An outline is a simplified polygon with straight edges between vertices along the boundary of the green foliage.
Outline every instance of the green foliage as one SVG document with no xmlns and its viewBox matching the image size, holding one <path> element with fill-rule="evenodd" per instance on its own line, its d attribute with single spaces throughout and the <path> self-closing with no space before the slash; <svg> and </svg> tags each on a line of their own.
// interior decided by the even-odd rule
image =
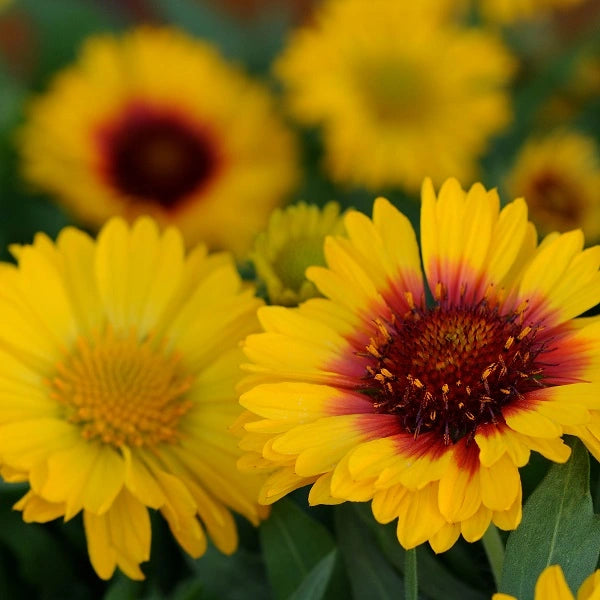
<svg viewBox="0 0 600 600">
<path fill-rule="evenodd" d="M 293 594 L 289 598 L 289 600 L 321 600 L 324 596 L 332 576 L 337 558 L 337 551 L 333 550 L 323 558 L 313 567 Z"/>
<path fill-rule="evenodd" d="M 403 581 L 399 574 L 389 563 L 377 545 L 372 533 L 360 517 L 355 504 L 345 503 L 335 508 L 336 534 L 349 578 L 354 598 L 368 598 L 372 600 L 398 600 L 403 598 Z"/>
<path fill-rule="evenodd" d="M 540 573 L 549 565 L 559 564 L 563 570 L 567 581 L 572 589 L 577 589 L 582 582 L 596 567 L 600 550 L 600 516 L 594 514 L 589 484 L 589 456 L 580 441 L 572 441 L 572 457 L 566 464 L 553 466 L 545 478 L 525 504 L 521 526 L 509 535 L 500 591 L 516 596 L 520 600 L 532 599 L 536 580 Z"/>
<path fill-rule="evenodd" d="M 242 24 L 233 20 L 206 4 L 184 0 L 151 0 L 158 12 L 169 22 L 180 27 L 198 37 L 209 40 L 217 44 L 221 52 L 227 57 L 241 63 L 250 71 L 257 73 L 263 73 L 268 70 L 273 56 L 282 49 L 285 42 L 285 35 L 290 26 L 290 18 L 289 5 L 285 3 L 273 4 L 272 9 L 261 13 L 255 18 Z"/>
<path fill-rule="evenodd" d="M 35 79 L 40 82 L 44 81 L 58 69 L 74 59 L 81 44 L 89 35 L 102 32 L 119 30 L 122 25 L 115 16 L 102 8 L 102 4 L 91 0 L 53 0 L 49 3 L 45 0 L 18 0 L 18 4 L 27 14 L 33 22 L 35 29 L 38 58 L 36 65 Z"/>
<path fill-rule="evenodd" d="M 269 519 L 262 524 L 260 530 L 260 538 L 270 583 L 276 600 L 284 600 L 297 591 L 305 579 L 311 576 L 311 570 L 317 566 L 319 562 L 334 550 L 335 546 L 332 536 L 323 525 L 309 516 L 290 500 L 284 499 L 274 505 Z"/>
<path fill-rule="evenodd" d="M 202 593 L 200 597 L 207 600 L 219 600 L 226 597 L 231 600 L 242 600 L 246 598 L 269 598 L 270 592 L 262 557 L 257 553 L 241 547 L 231 556 L 224 555 L 211 545 L 205 555 L 193 562 L 194 576 L 191 580 L 198 584 Z"/>
</svg>

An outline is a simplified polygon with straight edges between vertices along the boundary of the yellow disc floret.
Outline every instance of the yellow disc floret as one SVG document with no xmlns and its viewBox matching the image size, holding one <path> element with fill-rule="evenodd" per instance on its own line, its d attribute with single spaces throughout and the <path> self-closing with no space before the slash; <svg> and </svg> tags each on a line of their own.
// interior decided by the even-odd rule
<svg viewBox="0 0 600 600">
<path fill-rule="evenodd" d="M 103 442 L 115 446 L 129 445 L 138 447 L 153 446 L 162 442 L 173 442 L 178 439 L 177 426 L 180 419 L 193 405 L 184 395 L 191 385 L 192 378 L 183 373 L 179 365 L 179 357 L 175 354 L 168 355 L 151 337 L 140 343 L 133 331 L 125 337 L 118 337 L 112 329 L 108 329 L 105 334 L 97 336 L 91 341 L 81 337 L 71 354 L 62 362 L 57 365 L 57 374 L 51 383 L 55 399 L 65 406 L 66 416 L 70 422 L 80 425 L 84 439 L 99 439 Z"/>
</svg>

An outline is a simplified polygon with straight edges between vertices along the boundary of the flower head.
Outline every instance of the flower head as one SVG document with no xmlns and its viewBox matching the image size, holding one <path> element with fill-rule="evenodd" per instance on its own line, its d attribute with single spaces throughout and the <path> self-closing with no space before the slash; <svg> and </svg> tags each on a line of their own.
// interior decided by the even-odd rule
<svg viewBox="0 0 600 600">
<path fill-rule="evenodd" d="M 430 180 L 425 182 L 422 195 L 421 232 L 422 276 L 418 244 L 409 221 L 385 199 L 376 199 L 372 219 L 352 210 L 344 217 L 348 239 L 329 237 L 324 247 L 328 267 L 311 267 L 306 274 L 326 298 L 309 300 L 297 308 L 263 307 L 258 313 L 265 332 L 248 336 L 244 349 L 250 361 L 241 402 L 246 409 L 243 468 L 272 471 L 261 491 L 260 502 L 270 503 L 296 488 L 312 483 L 309 499 L 312 504 L 372 500 L 372 511 L 380 523 L 398 518 L 397 533 L 402 546 L 409 548 L 428 540 L 437 552 L 448 549 L 461 533 L 469 541 L 480 539 L 491 522 L 504 529 L 514 529 L 521 519 L 521 485 L 518 468 L 526 464 L 532 449 L 557 462 L 567 461 L 570 451 L 560 437 L 566 428 L 586 427 L 600 403 L 598 368 L 600 323 L 574 318 L 600 301 L 600 246 L 584 250 L 581 231 L 547 236 L 539 246 L 523 200 L 516 200 L 500 210 L 498 195 L 476 184 L 466 193 L 455 180 L 447 180 L 436 197 Z"/>
<path fill-rule="evenodd" d="M 567 584 L 562 570 L 559 565 L 553 565 L 546 568 L 540 575 L 536 584 L 534 600 L 575 600 Z M 577 600 L 594 600 L 600 596 L 600 570 L 597 570 L 585 580 L 579 589 L 577 595 Z M 510 595 L 498 593 L 493 596 L 492 600 L 519 600 Z"/>
<path fill-rule="evenodd" d="M 260 302 L 243 285 L 228 254 L 208 255 L 202 246 L 185 256 L 182 237 L 173 227 L 160 234 L 155 223 L 147 217 L 137 220 L 130 229 L 121 218 L 113 218 L 100 232 L 97 243 L 78 229 L 64 228 L 55 243 L 38 233 L 33 244 L 12 248 L 19 266 L 2 265 L 0 290 L 0 364 L 0 457 L 2 475 L 6 481 L 28 482 L 31 488 L 16 505 L 27 522 L 45 522 L 61 516 L 68 520 L 82 511 L 91 563 L 102 578 L 109 578 L 117 566 L 131 578 L 143 578 L 138 564 L 148 559 L 151 535 L 148 508 L 160 510 L 179 544 L 192 556 L 200 556 L 206 548 L 206 531 L 219 549 L 230 554 L 238 544 L 231 508 L 256 523 L 265 510 L 256 505 L 257 479 L 236 471 L 237 441 L 227 428 L 240 412 L 234 389 L 240 374 L 240 338 L 258 328 L 255 313 Z"/>
<path fill-rule="evenodd" d="M 77 63 L 58 75 L 47 93 L 33 102 L 21 137 L 25 174 L 33 183 L 58 196 L 68 210 L 90 226 L 98 226 L 115 214 L 131 220 L 142 214 L 151 214 L 159 223 L 178 225 L 188 246 L 202 239 L 211 247 L 230 249 L 240 254 L 247 250 L 255 234 L 263 227 L 272 209 L 283 201 L 297 177 L 293 139 L 275 115 L 273 103 L 265 89 L 249 80 L 241 71 L 226 63 L 211 46 L 174 29 L 141 27 L 119 38 L 101 35 L 87 40 Z"/>
<path fill-rule="evenodd" d="M 343 224 L 338 203 L 330 202 L 322 210 L 318 206 L 301 203 L 274 211 L 269 221 L 268 228 L 257 237 L 251 257 L 256 270 L 258 279 L 264 283 L 270 303 L 289 306 L 295 305 L 318 294 L 314 284 L 305 278 L 305 268 L 315 265 L 324 265 L 323 243 L 326 235 L 343 234 Z"/>
<path fill-rule="evenodd" d="M 417 191 L 424 176 L 430 174 L 437 183 L 453 173 L 465 181 L 474 178 L 477 157 L 484 151 L 488 138 L 507 124 L 510 118 L 509 101 L 505 88 L 513 69 L 513 62 L 498 38 L 481 30 L 461 28 L 450 21 L 448 3 L 439 1 L 409 3 L 392 0 L 376 0 L 375 4 L 366 0 L 331 0 L 324 3 L 314 22 L 296 32 L 276 66 L 276 71 L 288 89 L 290 107 L 297 118 L 306 123 L 323 126 L 327 167 L 337 180 L 370 187 L 401 186 Z"/>
<path fill-rule="evenodd" d="M 507 186 L 513 197 L 523 196 L 527 198 L 531 218 L 544 232 L 561 231 L 581 227 L 588 239 L 596 239 L 600 238 L 600 198 L 597 193 L 600 188 L 600 159 L 594 141 L 589 137 L 572 132 L 560 131 L 541 139 L 531 140 L 527 142 L 519 154 L 512 170 L 508 175 Z"/>
</svg>

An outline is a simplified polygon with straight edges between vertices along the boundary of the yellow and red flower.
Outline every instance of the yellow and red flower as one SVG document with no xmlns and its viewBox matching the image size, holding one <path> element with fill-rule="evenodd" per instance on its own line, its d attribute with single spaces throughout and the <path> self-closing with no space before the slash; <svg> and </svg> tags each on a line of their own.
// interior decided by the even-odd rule
<svg viewBox="0 0 600 600">
<path fill-rule="evenodd" d="M 259 499 L 265 505 L 304 485 L 312 484 L 309 500 L 312 504 L 371 500 L 374 517 L 383 523 L 398 519 L 397 532 L 400 543 L 408 549 L 428 540 L 436 552 L 447 550 L 461 533 L 468 541 L 479 540 L 492 522 L 502 529 L 514 529 L 521 520 L 521 484 L 518 468 L 526 464 L 533 449 L 553 461 L 565 462 L 571 453 L 560 437 L 566 429 L 586 440 L 598 430 L 600 401 L 600 322 L 576 317 L 600 302 L 600 246 L 584 250 L 581 231 L 549 235 L 538 246 L 535 228 L 528 220 L 525 200 L 516 200 L 500 210 L 499 195 L 476 184 L 467 193 L 452 178 L 443 185 L 437 198 L 430 180 L 422 189 L 421 236 L 422 273 L 417 239 L 408 219 L 383 198 L 375 200 L 372 219 L 353 210 L 344 217 L 348 238 L 328 237 L 324 247 L 328 267 L 311 267 L 306 274 L 326 298 L 308 300 L 297 308 L 263 307 L 258 314 L 265 332 L 248 336 L 244 349 L 250 361 L 241 402 L 248 411 L 241 420 L 247 432 L 241 443 L 247 454 L 240 460 L 240 467 L 270 472 Z"/>
<path fill-rule="evenodd" d="M 130 221 L 147 213 L 163 225 L 174 224 L 181 230 L 188 247 L 201 240 L 214 249 L 229 249 L 240 255 L 247 251 L 254 237 L 265 225 L 272 209 L 281 204 L 295 183 L 297 174 L 294 140 L 277 115 L 269 92 L 222 58 L 212 46 L 175 29 L 140 27 L 121 37 L 98 36 L 88 39 L 77 62 L 56 76 L 49 91 L 32 102 L 21 138 L 25 175 L 33 184 L 56 195 L 70 213 L 92 227 L 100 227 L 110 216 L 119 215 Z"/>
</svg>

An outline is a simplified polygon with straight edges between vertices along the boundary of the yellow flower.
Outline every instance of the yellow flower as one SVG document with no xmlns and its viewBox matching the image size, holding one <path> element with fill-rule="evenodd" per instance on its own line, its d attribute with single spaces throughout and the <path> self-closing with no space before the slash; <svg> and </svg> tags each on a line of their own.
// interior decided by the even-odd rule
<svg viewBox="0 0 600 600">
<path fill-rule="evenodd" d="M 241 411 L 234 390 L 240 375 L 240 338 L 258 329 L 255 311 L 260 302 L 243 286 L 229 254 L 208 255 L 202 245 L 185 257 L 182 236 L 172 227 L 161 235 L 151 218 L 139 218 L 130 229 L 122 218 L 115 217 L 103 227 L 96 242 L 75 227 L 62 230 L 56 243 L 39 233 L 32 245 L 12 247 L 19 266 L 3 264 L 0 273 L 0 460 L 5 481 L 30 483 L 30 489 L 16 505 L 26 522 L 45 522 L 62 516 L 67 520 L 82 512 L 91 564 L 102 579 L 110 578 L 116 566 L 134 580 L 144 577 L 138 565 L 149 558 L 151 533 L 148 507 L 161 511 L 178 543 L 195 558 L 203 553 L 207 545 L 204 528 L 220 551 L 231 554 L 237 546 L 236 528 L 230 508 L 257 524 L 265 509 L 255 504 L 260 482 L 236 470 L 237 440 L 227 429 Z"/>
<path fill-rule="evenodd" d="M 295 148 L 291 136 L 274 113 L 274 105 L 266 90 L 221 58 L 214 48 L 177 30 L 142 27 L 117 39 L 108 35 L 88 39 L 76 64 L 57 75 L 48 93 L 31 103 L 28 120 L 21 136 L 25 175 L 35 184 L 58 196 L 69 212 L 90 226 L 99 226 L 112 215 L 121 215 L 130 221 L 142 214 L 150 214 L 161 224 L 175 224 L 182 232 L 188 247 L 200 240 L 215 248 L 232 249 L 237 255 L 247 251 L 256 233 L 263 228 L 272 209 L 281 203 L 296 180 Z"/>
<path fill-rule="evenodd" d="M 276 65 L 276 71 L 287 87 L 291 109 L 302 122 L 323 126 L 327 165 L 334 179 L 368 187 L 401 186 L 417 191 L 424 176 L 430 175 L 436 183 L 453 174 L 463 181 L 472 180 L 476 171 L 476 159 L 485 149 L 489 137 L 507 124 L 510 117 L 509 98 L 505 88 L 513 69 L 513 61 L 498 38 L 482 30 L 462 28 L 449 21 L 447 2 L 399 2 L 393 0 L 331 0 L 324 4 L 314 23 L 299 30 Z"/>
<path fill-rule="evenodd" d="M 559 9 L 571 7 L 581 3 L 583 0 L 482 0 L 479 3 L 483 17 L 488 20 L 501 23 L 511 23 L 520 20 L 527 19 L 531 19 L 547 13 L 554 9 Z"/>
<path fill-rule="evenodd" d="M 428 541 L 436 552 L 445 551 L 461 533 L 468 542 L 480 539 L 492 521 L 501 529 L 514 529 L 521 520 L 521 484 L 518 468 L 526 464 L 532 449 L 554 461 L 565 462 L 571 452 L 560 437 L 565 429 L 586 438 L 592 408 L 600 410 L 600 321 L 574 318 L 600 301 L 600 246 L 584 251 L 581 231 L 549 236 L 539 245 L 522 198 L 500 210 L 498 195 L 476 184 L 466 193 L 453 178 L 443 185 L 437 198 L 429 180 L 422 190 L 421 249 L 426 285 L 423 280 L 416 236 L 407 218 L 381 197 L 374 202 L 373 219 L 353 210 L 344 217 L 348 238 L 326 238 L 325 254 L 328 267 L 310 267 L 306 274 L 326 298 L 310 299 L 297 308 L 262 307 L 258 314 L 265 332 L 248 336 L 245 344 L 248 378 L 242 383 L 245 435 L 240 468 L 271 471 L 258 499 L 265 505 L 304 485 L 311 484 L 310 504 L 371 500 L 375 518 L 384 524 L 398 518 L 397 537 L 406 549 Z"/>
<path fill-rule="evenodd" d="M 567 131 L 560 131 L 541 139 L 533 139 L 527 142 L 517 157 L 515 164 L 507 178 L 507 186 L 512 197 L 524 196 L 528 202 L 531 218 L 544 232 L 561 231 L 581 227 L 588 239 L 596 239 L 600 237 L 600 160 L 594 141 L 587 136 Z"/>
<path fill-rule="evenodd" d="M 560 565 L 553 565 L 546 568 L 540 575 L 536 584 L 534 600 L 576 600 L 569 589 Z M 577 594 L 577 600 L 600 600 L 600 570 L 597 570 L 584 581 Z M 496 593 L 491 600 L 518 600 L 510 595 L 501 593 Z"/>
<path fill-rule="evenodd" d="M 296 305 L 300 302 L 318 295 L 315 285 L 306 279 L 305 272 L 306 268 L 313 265 L 324 265 L 323 243 L 326 236 L 330 234 L 343 234 L 343 225 L 339 205 L 331 201 L 322 209 L 302 203 L 288 207 L 284 210 L 278 209 L 271 216 L 267 230 L 257 237 L 251 257 L 255 267 L 258 279 L 264 283 L 270 303 L 289 306 Z"/>
</svg>

